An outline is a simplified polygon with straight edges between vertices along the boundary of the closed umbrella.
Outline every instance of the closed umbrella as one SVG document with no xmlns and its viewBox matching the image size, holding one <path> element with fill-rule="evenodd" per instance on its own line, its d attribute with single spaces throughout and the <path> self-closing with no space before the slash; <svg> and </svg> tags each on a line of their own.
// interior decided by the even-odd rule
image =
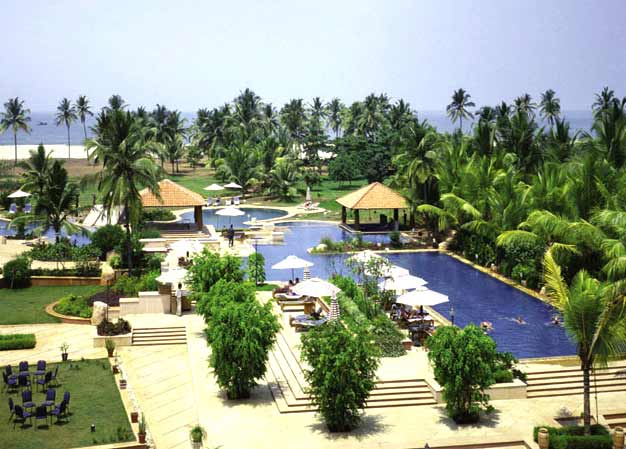
<svg viewBox="0 0 626 449">
<path fill-rule="evenodd" d="M 15 199 L 16 198 L 22 198 L 29 197 L 31 194 L 20 189 L 18 189 L 18 190 L 12 193 L 7 196 L 9 198 Z"/>
<path fill-rule="evenodd" d="M 230 183 L 225 185 L 224 187 L 228 189 L 240 189 L 243 187 L 233 182 Z"/>
<path fill-rule="evenodd" d="M 380 289 L 386 291 L 394 291 L 398 293 L 402 293 L 403 291 L 410 290 L 422 287 L 428 282 L 421 278 L 415 276 L 409 275 L 405 275 L 401 276 L 384 280 L 378 284 Z"/>
<path fill-rule="evenodd" d="M 340 315 L 340 310 L 338 302 L 336 296 L 333 296 L 331 302 L 330 309 L 328 317 L 328 320 L 331 321 L 339 319 Z"/>
<path fill-rule="evenodd" d="M 225 188 L 218 184 L 212 184 L 204 188 L 204 190 L 211 191 L 220 191 L 224 189 Z"/>
<path fill-rule="evenodd" d="M 398 303 L 414 307 L 419 306 L 423 314 L 423 306 L 434 306 L 439 304 L 448 302 L 449 300 L 447 296 L 424 287 L 403 294 L 396 299 L 396 303 Z"/>
<path fill-rule="evenodd" d="M 272 265 L 272 269 L 276 269 L 280 270 L 285 269 L 292 269 L 292 281 L 294 277 L 294 269 L 301 269 L 315 265 L 313 263 L 300 258 L 294 255 L 289 255 L 284 259 L 276 264 Z"/>
<path fill-rule="evenodd" d="M 302 296 L 306 296 L 318 298 L 334 296 L 341 291 L 337 286 L 327 281 L 317 278 L 313 278 L 299 283 L 292 288 L 293 292 Z"/>
</svg>

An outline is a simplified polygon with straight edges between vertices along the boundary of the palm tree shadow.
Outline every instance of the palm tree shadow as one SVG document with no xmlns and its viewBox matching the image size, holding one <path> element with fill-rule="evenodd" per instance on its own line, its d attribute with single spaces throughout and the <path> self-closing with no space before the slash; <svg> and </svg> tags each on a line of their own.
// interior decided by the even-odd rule
<svg viewBox="0 0 626 449">
<path fill-rule="evenodd" d="M 337 441 L 356 438 L 358 440 L 374 435 L 380 434 L 389 431 L 392 426 L 381 422 L 382 417 L 378 415 L 364 415 L 358 427 L 350 432 L 330 432 L 327 426 L 318 413 L 317 417 L 317 421 L 307 426 L 315 433 L 323 435 L 328 439 Z"/>
</svg>

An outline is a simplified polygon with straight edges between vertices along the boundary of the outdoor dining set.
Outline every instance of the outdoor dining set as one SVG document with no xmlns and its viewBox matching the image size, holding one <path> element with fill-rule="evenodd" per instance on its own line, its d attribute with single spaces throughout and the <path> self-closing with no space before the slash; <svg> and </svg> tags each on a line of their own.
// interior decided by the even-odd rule
<svg viewBox="0 0 626 449">
<path fill-rule="evenodd" d="M 20 390 L 21 404 L 17 404 L 11 397 L 7 400 L 10 414 L 9 420 L 13 419 L 14 426 L 18 422 L 25 426 L 27 420 L 32 424 L 33 417 L 38 422 L 44 419 L 46 426 L 55 416 L 58 422 L 63 419 L 69 419 L 70 392 L 65 391 L 60 402 L 57 402 L 57 391 L 52 385 L 58 388 L 58 366 L 53 370 L 46 370 L 46 361 L 39 360 L 34 371 L 30 371 L 28 362 L 24 361 L 20 362 L 16 373 L 11 365 L 6 366 L 3 373 L 4 390 L 15 391 Z M 32 387 L 40 387 L 40 393 L 44 395 L 40 403 L 35 402 Z"/>
</svg>

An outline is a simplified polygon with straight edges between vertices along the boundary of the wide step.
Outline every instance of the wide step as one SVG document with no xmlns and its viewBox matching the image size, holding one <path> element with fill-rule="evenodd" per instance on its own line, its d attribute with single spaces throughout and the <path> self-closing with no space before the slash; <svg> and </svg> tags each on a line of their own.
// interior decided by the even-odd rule
<svg viewBox="0 0 626 449">
<path fill-rule="evenodd" d="M 581 370 L 577 368 L 566 368 L 564 369 L 532 373 L 528 373 L 528 398 L 564 396 L 582 394 L 584 389 L 583 382 L 583 374 Z M 626 391 L 626 366 L 613 366 L 603 369 L 597 369 L 591 375 L 590 381 L 591 391 L 601 393 L 611 393 L 615 392 Z"/>
<path fill-rule="evenodd" d="M 137 328 L 133 329 L 133 337 L 132 342 L 133 346 L 143 346 L 166 345 L 187 344 L 186 327 L 174 326 L 176 327 L 148 328 Z"/>
</svg>

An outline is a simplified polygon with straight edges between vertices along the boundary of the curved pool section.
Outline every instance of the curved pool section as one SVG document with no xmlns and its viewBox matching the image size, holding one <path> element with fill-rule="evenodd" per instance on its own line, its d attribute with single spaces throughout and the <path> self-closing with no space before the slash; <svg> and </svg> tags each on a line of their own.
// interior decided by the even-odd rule
<svg viewBox="0 0 626 449">
<path fill-rule="evenodd" d="M 519 358 L 546 357 L 576 355 L 576 348 L 568 338 L 563 328 L 550 323 L 555 311 L 551 306 L 472 267 L 450 256 L 435 252 L 414 253 L 391 253 L 387 255 L 391 262 L 410 270 L 411 274 L 421 277 L 427 281 L 429 288 L 447 295 L 451 302 L 434 307 L 437 311 L 449 319 L 451 305 L 455 310 L 455 323 L 462 326 L 472 323 L 479 325 L 483 321 L 490 321 L 495 329 L 490 334 L 495 340 L 500 351 L 509 351 Z M 334 240 L 349 239 L 355 237 L 333 224 L 297 222 L 286 224 L 285 242 L 281 245 L 259 245 L 259 251 L 264 255 L 266 262 L 266 273 L 268 280 L 287 280 L 291 272 L 271 269 L 272 265 L 291 253 L 316 264 L 311 268 L 311 276 L 328 277 L 335 273 L 350 275 L 350 270 L 344 265 L 345 255 L 311 255 L 306 250 L 317 245 L 322 237 L 329 237 Z M 514 321 L 520 315 L 527 324 L 521 325 Z M 297 270 L 296 276 L 301 276 L 302 272 Z"/>
<path fill-rule="evenodd" d="M 219 209 L 213 209 L 203 208 L 203 224 L 213 225 L 216 229 L 220 229 L 231 224 L 236 228 L 245 228 L 249 226 L 243 223 L 249 221 L 255 217 L 257 221 L 262 220 L 266 220 L 280 218 L 286 216 L 288 213 L 280 209 L 244 207 L 239 208 L 247 214 L 235 217 L 224 217 L 214 214 Z M 194 221 L 194 217 L 193 210 L 180 215 L 179 222 L 188 222 L 190 223 Z"/>
<path fill-rule="evenodd" d="M 90 238 L 81 234 L 69 234 L 63 230 L 61 232 L 61 236 L 65 237 L 69 237 L 71 242 L 78 246 L 83 246 L 91 242 Z M 9 222 L 0 219 L 0 236 L 15 236 L 17 232 L 15 228 L 9 229 Z M 50 229 L 47 232 L 42 234 L 42 236 L 51 242 L 55 240 L 55 234 L 54 230 Z M 35 225 L 25 225 L 25 232 L 28 233 L 34 229 Z M 88 228 L 89 231 L 93 231 L 95 229 Z"/>
</svg>

